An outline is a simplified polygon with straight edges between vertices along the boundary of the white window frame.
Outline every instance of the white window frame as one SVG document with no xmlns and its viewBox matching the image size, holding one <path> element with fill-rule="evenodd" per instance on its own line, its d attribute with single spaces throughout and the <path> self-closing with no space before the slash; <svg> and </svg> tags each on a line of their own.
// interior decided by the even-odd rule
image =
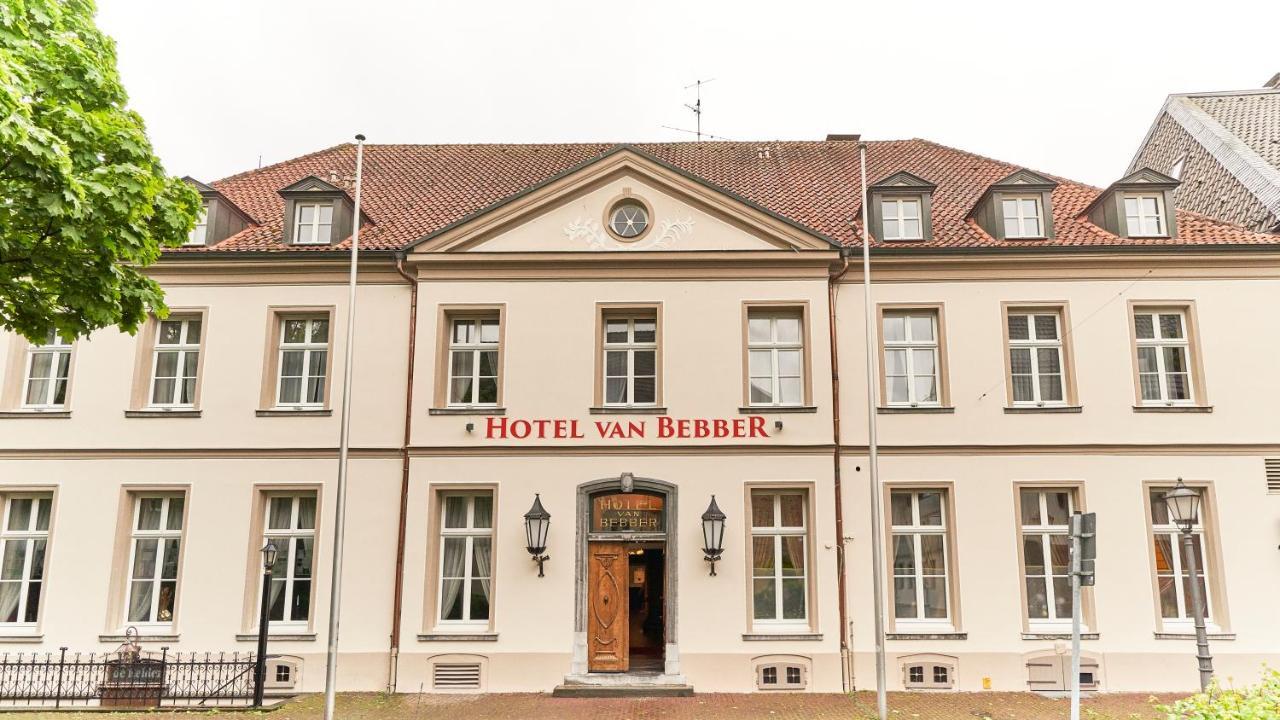
<svg viewBox="0 0 1280 720">
<path fill-rule="evenodd" d="M 502 338 L 501 317 L 497 314 L 466 316 L 450 318 L 448 324 L 448 341 L 446 399 L 449 407 L 497 407 L 501 393 L 502 370 L 501 365 L 501 344 Z M 455 354 L 471 354 L 471 384 L 468 398 L 461 400 L 454 399 L 453 390 L 455 377 L 453 361 Z M 481 357 L 484 352 L 494 352 L 494 370 L 495 396 L 493 402 L 479 402 L 480 392 L 480 380 L 490 376 L 480 374 L 481 366 Z M 456 342 L 456 333 L 458 326 L 464 324 L 474 325 L 472 332 L 473 342 Z M 486 324 L 492 324 L 495 329 L 496 340 L 489 342 L 483 341 L 483 329 Z"/>
<path fill-rule="evenodd" d="M 1187 310 L 1180 308 L 1158 308 L 1133 308 L 1133 312 L 1136 372 L 1138 385 L 1138 398 L 1143 406 L 1193 405 L 1196 401 L 1195 374 Z M 1171 375 L 1183 373 L 1171 373 L 1166 369 L 1165 348 L 1181 348 L 1184 354 L 1187 398 L 1183 399 L 1170 399 L 1168 383 Z M 1164 315 L 1176 315 L 1179 319 L 1182 338 L 1166 338 L 1159 319 Z M 1143 397 L 1142 376 L 1156 376 L 1161 397 L 1150 399 Z M 1141 356 L 1143 348 L 1153 348 L 1156 360 L 1156 372 L 1143 372 Z M 1139 338 L 1137 322 L 1139 316 L 1151 316 L 1153 338 Z"/>
<path fill-rule="evenodd" d="M 1156 536 L 1166 536 L 1172 544 L 1171 563 L 1171 576 L 1177 580 L 1174 584 L 1176 601 L 1179 612 L 1177 617 L 1164 617 L 1159 594 L 1159 584 L 1161 577 L 1158 566 L 1153 563 L 1152 572 L 1155 579 L 1155 602 L 1165 630 L 1188 631 L 1194 626 L 1194 615 L 1188 612 L 1191 600 L 1181 579 L 1186 575 L 1185 560 L 1181 529 L 1173 522 L 1158 524 L 1152 516 L 1150 522 L 1151 526 L 1153 559 L 1157 561 L 1154 545 Z M 1212 632 L 1220 629 L 1214 620 L 1213 611 L 1210 558 L 1208 542 L 1204 519 L 1209 502 L 1208 488 L 1200 487 L 1201 499 L 1198 521 L 1192 528 L 1193 542 L 1199 546 L 1200 565 L 1197 569 L 1204 579 L 1204 590 L 1203 599 L 1206 624 Z M 1148 486 L 1148 503 L 1165 503 L 1160 495 L 1173 489 L 1173 486 Z"/>
<path fill-rule="evenodd" d="M 890 600 L 894 606 L 894 622 L 898 630 L 909 632 L 926 632 L 931 630 L 950 631 L 954 629 L 952 598 L 952 564 L 948 520 L 949 490 L 937 487 L 901 488 L 890 489 L 890 502 L 886 509 L 889 515 L 890 537 L 888 570 L 890 574 Z M 910 577 L 915 579 L 916 618 L 901 618 L 896 616 L 896 590 L 893 582 L 899 577 Z M 946 614 L 944 618 L 924 617 L 925 602 L 924 579 L 942 577 Z M 925 536 L 940 536 L 942 541 L 943 566 L 941 575 L 924 575 L 921 537 Z M 894 565 L 894 538 L 899 535 L 912 536 L 914 571 L 910 575 L 898 573 Z M 930 493 L 939 495 L 940 525 L 924 525 L 920 523 L 920 495 Z M 894 494 L 908 494 L 911 498 L 912 523 L 908 525 L 894 524 L 892 516 L 892 498 Z"/>
<path fill-rule="evenodd" d="M 921 240 L 924 236 L 923 201 L 918 197 L 896 197 L 891 196 L 880 198 L 881 208 L 881 230 L 884 241 L 911 240 Z M 906 230 L 907 220 L 915 220 L 917 224 L 917 232 L 913 235 L 909 235 Z M 915 218 L 908 218 L 904 212 L 907 205 L 915 206 Z M 893 209 L 893 215 L 886 211 L 891 205 Z"/>
<path fill-rule="evenodd" d="M 659 377 L 657 322 L 656 316 L 651 313 L 628 315 L 604 315 L 602 331 L 602 358 L 601 356 L 603 405 L 611 407 L 652 407 L 657 405 L 658 396 L 657 392 Z M 635 402 L 635 383 L 637 376 L 635 370 L 635 357 L 637 352 L 650 352 L 653 356 L 653 399 L 645 402 Z M 626 365 L 625 376 L 609 374 L 608 358 L 610 353 L 623 352 L 626 356 Z M 623 378 L 626 384 L 626 401 L 616 402 L 609 402 L 609 380 Z M 635 340 L 635 326 L 637 321 L 652 323 L 654 328 L 654 339 L 648 343 Z M 610 342 L 609 337 L 609 325 L 611 323 L 626 323 L 627 340 L 619 342 Z"/>
<path fill-rule="evenodd" d="M 279 317 L 279 339 L 277 353 L 276 387 L 274 394 L 275 406 L 282 408 L 324 408 L 329 389 L 328 385 L 331 379 L 330 366 L 331 357 L 329 343 L 333 330 L 331 319 L 328 315 L 284 316 Z M 302 352 L 301 376 L 288 376 L 301 378 L 298 402 L 285 402 L 282 397 L 286 352 Z M 300 342 L 287 342 L 287 324 L 295 321 L 305 322 L 304 340 Z M 311 380 L 321 378 L 324 385 L 321 399 L 317 401 L 306 401 Z M 311 359 L 314 352 L 325 352 L 324 374 L 312 374 L 311 369 Z M 321 342 L 312 341 L 315 323 L 321 321 L 326 323 L 325 341 Z"/>
<path fill-rule="evenodd" d="M 900 407 L 937 407 L 942 405 L 941 347 L 939 312 L 932 309 L 885 310 L 882 320 L 882 332 L 885 369 L 884 401 L 886 405 Z M 931 351 L 933 360 L 934 400 L 918 399 L 915 380 L 929 375 L 915 373 L 915 355 L 916 351 Z M 932 340 L 915 340 L 912 331 L 912 318 L 928 318 L 931 323 Z M 883 330 L 883 320 L 903 318 L 904 332 L 902 340 L 888 340 Z M 889 377 L 905 377 L 908 395 L 907 401 L 892 400 Z M 904 355 L 904 375 L 890 375 L 888 371 L 890 367 L 889 353 L 901 351 Z"/>
<path fill-rule="evenodd" d="M 771 538 L 773 542 L 773 571 L 771 575 L 756 575 L 753 560 L 749 590 L 751 594 L 752 626 L 772 630 L 798 627 L 809 628 L 811 596 L 810 579 L 810 553 L 808 492 L 804 489 L 774 488 L 755 488 L 749 492 L 749 501 L 753 505 L 757 496 L 770 497 L 773 505 L 773 526 L 756 526 L 753 513 L 748 512 L 751 540 L 748 552 L 754 557 L 755 538 Z M 801 582 L 804 588 L 804 615 L 800 618 L 784 618 L 784 601 L 783 580 Z M 767 580 L 773 583 L 775 605 L 773 618 L 755 618 L 754 584 L 758 580 Z M 801 538 L 802 575 L 784 575 L 782 567 L 783 539 L 796 537 Z M 784 496 L 799 497 L 802 510 L 801 526 L 782 526 L 782 500 Z"/>
<path fill-rule="evenodd" d="M 65 408 L 69 390 L 73 341 L 68 341 L 56 331 L 51 330 L 44 344 L 28 344 L 26 353 L 24 379 L 22 389 L 22 408 L 44 410 Z M 36 355 L 52 354 L 49 377 L 34 378 L 33 374 Z M 43 399 L 37 402 L 29 402 L 30 389 L 31 383 L 36 380 L 44 380 L 48 382 Z M 55 402 L 59 382 L 63 388 L 63 402 Z M 62 361 L 65 357 L 65 367 Z"/>
<path fill-rule="evenodd" d="M 1007 312 L 1006 323 L 1009 344 L 1010 402 L 1015 406 L 1028 406 L 1033 407 L 1066 405 L 1067 399 L 1067 384 L 1062 321 L 1062 314 L 1054 310 L 1042 311 L 1012 309 Z M 1057 354 L 1059 372 L 1058 379 L 1060 399 L 1056 400 L 1046 400 L 1042 397 L 1041 376 L 1039 354 L 1047 352 Z M 1028 350 L 1030 357 L 1030 373 L 1018 373 L 1030 377 L 1032 386 L 1033 396 L 1031 400 L 1017 400 L 1013 355 L 1019 349 Z M 1014 339 L 1009 323 L 1013 317 L 1022 317 L 1026 319 L 1028 331 L 1028 339 Z M 1039 338 L 1039 329 L 1035 319 L 1048 316 L 1053 318 L 1054 326 L 1054 338 Z"/>
<path fill-rule="evenodd" d="M 1130 237 L 1166 237 L 1168 233 L 1163 193 L 1125 193 L 1123 198 L 1125 211 L 1127 232 Z M 1143 208 L 1143 200 L 1154 200 L 1156 204 L 1155 215 L 1148 215 Z M 1155 224 L 1154 232 L 1147 232 L 1146 223 L 1153 220 Z M 1136 214 L 1131 214 L 1129 204 L 1132 200 L 1136 206 Z M 1136 225 L 1130 220 L 1136 218 Z"/>
<path fill-rule="evenodd" d="M 754 407 L 790 407 L 803 406 L 806 400 L 805 383 L 806 358 L 805 341 L 807 333 L 804 314 L 801 310 L 784 308 L 771 309 L 761 308 L 748 308 L 747 329 L 747 348 L 748 360 L 747 397 L 748 405 Z M 782 375 L 779 362 L 779 353 L 789 351 L 798 351 L 797 375 Z M 759 402 L 752 398 L 751 381 L 769 379 L 772 402 Z M 796 320 L 798 329 L 796 341 L 778 340 L 778 323 L 780 319 Z M 752 341 L 750 331 L 751 320 L 767 320 L 769 325 L 769 339 Z M 758 374 L 751 369 L 751 356 L 759 353 L 769 353 L 769 375 Z M 796 380 L 799 388 L 799 397 L 792 400 L 784 400 L 781 396 L 782 379 Z"/>
<path fill-rule="evenodd" d="M 1043 201 L 1042 196 L 1037 194 L 1006 194 L 1001 196 L 1000 221 L 1004 230 L 1006 239 L 1038 239 L 1046 237 Z M 1035 215 L 1031 216 L 1025 214 L 1023 204 L 1027 200 L 1034 201 L 1036 210 Z M 1018 230 L 1017 234 L 1009 234 L 1007 227 L 1006 220 L 1016 220 Z M 1006 214 L 1005 203 L 1014 201 L 1016 213 L 1012 216 Z M 1028 220 L 1035 220 L 1038 226 L 1038 233 L 1028 233 Z"/>
<path fill-rule="evenodd" d="M 318 494 L 314 491 L 301 492 L 272 492 L 267 494 L 263 509 L 263 548 L 268 543 L 274 543 L 280 553 L 277 557 L 287 560 L 283 573 L 273 572 L 272 583 L 284 581 L 283 607 L 285 615 L 292 611 L 291 601 L 297 578 L 295 574 L 297 547 L 306 540 L 311 540 L 310 565 L 309 574 L 305 581 L 309 583 L 308 591 L 310 595 L 307 618 L 270 618 L 271 627 L 287 627 L 304 628 L 309 626 L 314 608 L 315 592 L 316 526 L 318 522 Z M 272 503 L 278 499 L 290 500 L 290 519 L 288 528 L 271 528 Z M 314 503 L 312 527 L 304 528 L 299 526 L 301 503 L 302 499 L 310 499 Z M 259 592 L 262 587 L 259 579 Z M 287 555 L 283 552 L 287 547 Z"/>
<path fill-rule="evenodd" d="M 202 316 L 178 317 L 157 321 L 155 337 L 153 344 L 151 378 L 148 390 L 148 406 L 158 408 L 194 408 L 198 384 L 200 365 L 200 352 L 205 330 Z M 176 376 L 163 378 L 157 377 L 161 353 L 176 353 L 177 357 L 175 368 Z M 156 402 L 156 389 L 160 379 L 174 380 L 172 402 Z M 165 344 L 161 342 L 165 324 L 180 323 L 179 334 L 179 342 L 175 344 Z M 190 402 L 178 402 L 184 384 L 187 380 L 191 381 L 193 387 Z M 195 374 L 190 376 L 183 374 L 187 359 L 191 354 L 196 356 Z M 190 340 L 191 322 L 198 324 L 198 338 L 193 344 Z"/>
<path fill-rule="evenodd" d="M 299 245 L 326 245 L 332 243 L 334 204 L 331 202 L 318 201 L 314 202 L 296 201 L 294 211 L 293 242 Z M 313 222 L 304 224 L 302 220 L 302 213 L 304 208 L 313 208 Z M 327 208 L 330 220 L 326 223 L 321 221 L 323 213 Z M 321 237 L 320 227 L 328 228 L 327 236 Z"/>
<path fill-rule="evenodd" d="M 47 565 L 49 545 L 53 518 L 53 498 L 51 493 L 6 493 L 3 498 L 3 514 L 0 518 L 0 564 L 7 555 L 10 544 L 24 544 L 21 578 L 0 581 L 3 584 L 18 583 L 19 589 L 16 621 L 7 622 L 0 618 L 0 629 L 34 629 L 39 623 L 41 608 L 46 597 L 47 578 L 45 572 Z M 11 526 L 13 503 L 20 500 L 30 500 L 32 504 L 27 528 L 15 528 Z M 38 585 L 36 604 L 36 615 L 34 620 L 25 620 L 29 610 L 30 596 L 33 585 Z M 38 529 L 39 508 L 41 503 L 48 503 L 48 526 L 43 529 Z M 34 566 L 35 544 L 42 540 L 44 544 L 39 567 Z"/>
<path fill-rule="evenodd" d="M 1024 611 L 1029 627 L 1033 632 L 1039 630 L 1058 632 L 1065 626 L 1069 627 L 1072 621 L 1071 614 L 1057 618 L 1055 588 L 1053 582 L 1055 577 L 1065 577 L 1070 580 L 1069 563 L 1066 575 L 1058 575 L 1053 572 L 1051 541 L 1053 537 L 1065 537 L 1070 541 L 1069 517 L 1077 510 L 1076 489 L 1069 487 L 1021 486 L 1019 490 L 1019 520 L 1020 531 L 1019 540 L 1022 544 L 1022 551 L 1026 552 L 1025 537 L 1034 535 L 1040 538 L 1042 574 L 1036 575 L 1046 583 L 1047 618 L 1034 618 L 1030 616 L 1029 593 L 1024 599 Z M 1068 500 L 1068 523 L 1060 525 L 1049 524 L 1047 495 L 1051 493 L 1066 493 Z M 1025 501 L 1021 493 L 1035 493 L 1041 523 L 1032 525 L 1023 522 L 1022 511 Z M 1027 584 L 1027 559 L 1024 555 L 1020 572 L 1024 588 Z"/>
<path fill-rule="evenodd" d="M 156 628 L 168 628 L 173 626 L 177 617 L 181 583 L 182 563 L 182 549 L 186 509 L 185 493 L 140 493 L 133 496 L 133 510 L 131 518 L 129 551 L 126 575 L 125 601 L 123 611 L 124 624 Z M 152 584 L 151 605 L 147 620 L 131 620 L 130 616 L 135 582 L 148 582 Z M 150 570 L 150 576 L 134 577 L 134 566 L 138 543 L 147 540 L 155 540 L 157 544 L 154 566 Z M 159 529 L 143 530 L 138 528 L 142 503 L 151 499 L 161 499 Z M 161 620 L 158 616 L 162 584 L 171 580 L 173 584 L 172 612 L 169 620 Z M 171 579 L 162 577 L 165 553 L 168 543 L 177 542 L 175 576 Z M 182 501 L 182 508 L 178 516 L 180 527 L 174 530 L 168 527 L 170 510 L 174 500 Z"/>
<path fill-rule="evenodd" d="M 195 224 L 184 245 L 187 246 L 202 246 L 206 244 L 207 239 L 208 203 L 202 205 Z"/>
<path fill-rule="evenodd" d="M 441 627 L 455 628 L 459 627 L 486 628 L 490 625 L 494 612 L 495 575 L 493 571 L 495 556 L 494 528 L 496 512 L 495 494 L 490 490 L 441 492 L 440 496 L 438 564 L 436 574 L 436 623 Z M 476 619 L 470 617 L 471 611 L 470 602 L 472 583 L 487 579 L 473 575 L 474 553 L 474 543 L 476 539 L 488 539 L 490 551 L 488 617 Z M 460 538 L 465 540 L 462 576 L 445 578 L 444 574 L 445 568 L 446 538 Z M 444 593 L 446 580 L 462 580 L 461 593 L 462 619 L 445 619 Z M 466 499 L 466 526 L 462 528 L 447 528 L 447 500 L 452 497 Z M 487 528 L 475 527 L 475 501 L 476 497 L 488 497 L 490 501 L 490 522 Z"/>
</svg>

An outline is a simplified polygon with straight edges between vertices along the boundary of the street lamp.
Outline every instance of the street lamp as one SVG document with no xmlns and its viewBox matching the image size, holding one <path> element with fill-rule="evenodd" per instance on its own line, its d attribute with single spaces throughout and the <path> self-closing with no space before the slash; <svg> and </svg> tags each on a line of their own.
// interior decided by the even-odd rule
<svg viewBox="0 0 1280 720">
<path fill-rule="evenodd" d="M 544 562 L 549 559 L 549 555 L 545 554 L 549 529 L 550 515 L 541 504 L 539 494 L 535 494 L 535 500 L 529 511 L 524 515 L 527 543 L 526 549 L 538 565 L 538 577 L 544 577 L 543 566 Z"/>
<path fill-rule="evenodd" d="M 258 636 L 257 657 L 254 680 L 254 707 L 262 707 L 266 670 L 266 654 L 269 619 L 269 610 L 272 575 L 279 551 L 274 543 L 269 541 L 262 549 L 263 565 L 263 573 Z"/>
<path fill-rule="evenodd" d="M 704 540 L 704 559 L 710 563 L 710 576 L 716 576 L 715 563 L 720 560 L 723 552 L 723 544 L 726 515 L 721 511 L 712 495 L 710 504 L 701 517 Z"/>
<path fill-rule="evenodd" d="M 1192 599 L 1201 690 L 1207 689 L 1213 675 L 1212 658 L 1209 651 L 1205 622 L 1205 609 L 1200 584 L 1199 573 L 1193 529 L 1199 521 L 1201 494 L 1198 490 L 1188 487 L 1180 477 L 1174 489 L 1163 495 L 1171 520 L 1180 529 L 1186 565 L 1188 569 Z"/>
</svg>

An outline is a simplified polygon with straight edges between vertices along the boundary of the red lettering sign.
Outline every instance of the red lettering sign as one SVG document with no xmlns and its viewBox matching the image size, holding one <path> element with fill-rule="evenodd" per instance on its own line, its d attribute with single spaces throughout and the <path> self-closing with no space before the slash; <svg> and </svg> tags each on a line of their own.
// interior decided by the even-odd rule
<svg viewBox="0 0 1280 720">
<path fill-rule="evenodd" d="M 679 439 L 714 440 L 768 438 L 764 416 L 752 416 L 728 419 L 724 418 L 675 418 L 668 416 L 658 416 L 653 433 L 647 420 L 615 421 L 595 421 L 590 424 L 597 438 L 605 440 L 631 440 L 653 438 L 662 440 Z M 485 438 L 492 440 L 555 440 L 586 439 L 586 434 L 577 419 L 513 419 L 497 416 L 486 417 Z"/>
</svg>

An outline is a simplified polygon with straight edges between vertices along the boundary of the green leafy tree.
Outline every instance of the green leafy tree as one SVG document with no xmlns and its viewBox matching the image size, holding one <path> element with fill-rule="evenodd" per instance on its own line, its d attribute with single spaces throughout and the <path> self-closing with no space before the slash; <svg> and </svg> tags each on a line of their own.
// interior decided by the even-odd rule
<svg viewBox="0 0 1280 720">
<path fill-rule="evenodd" d="M 72 338 L 112 324 L 133 333 L 149 312 L 167 313 L 160 287 L 140 269 L 158 260 L 162 246 L 179 245 L 194 226 L 200 207 L 200 196 L 183 181 L 166 175 L 147 138 L 142 117 L 127 108 L 127 96 L 117 72 L 114 42 L 94 25 L 94 0 L 0 0 L 0 326 L 40 342 L 53 330 Z"/>
</svg>

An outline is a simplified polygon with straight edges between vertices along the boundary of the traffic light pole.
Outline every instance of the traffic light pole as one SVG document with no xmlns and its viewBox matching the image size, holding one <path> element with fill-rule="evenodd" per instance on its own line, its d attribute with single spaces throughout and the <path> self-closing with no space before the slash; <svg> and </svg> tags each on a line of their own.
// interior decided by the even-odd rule
<svg viewBox="0 0 1280 720">
<path fill-rule="evenodd" d="M 1078 522 L 1072 522 L 1071 543 L 1072 629 L 1072 639 L 1070 720 L 1080 720 L 1080 690 L 1082 602 L 1081 573 L 1082 569 L 1081 554 L 1081 535 Z"/>
</svg>

